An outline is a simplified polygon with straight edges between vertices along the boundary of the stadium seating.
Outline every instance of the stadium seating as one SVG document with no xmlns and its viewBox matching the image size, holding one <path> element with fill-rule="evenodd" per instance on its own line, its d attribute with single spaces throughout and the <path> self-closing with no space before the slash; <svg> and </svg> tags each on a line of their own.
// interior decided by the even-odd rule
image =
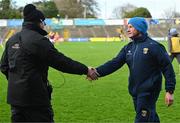
<svg viewBox="0 0 180 123">
<path fill-rule="evenodd" d="M 127 31 L 126 30 L 125 26 L 115 25 L 96 26 L 76 26 L 72 25 L 74 26 L 64 26 L 63 28 L 59 29 L 53 29 L 50 27 L 46 27 L 46 28 L 48 32 L 52 31 L 54 32 L 58 32 L 59 35 L 63 38 L 65 34 L 65 29 L 67 33 L 68 31 L 68 37 L 71 38 L 81 38 L 104 37 L 119 37 L 119 33 L 116 31 L 120 28 L 122 28 L 123 32 Z M 162 38 L 166 39 L 167 37 L 168 32 L 169 28 L 175 27 L 180 33 L 180 29 L 179 25 L 161 24 L 153 24 L 155 25 L 150 25 L 149 28 L 148 32 L 151 37 L 158 38 Z M 0 27 L 0 38 L 4 40 L 8 37 L 21 30 L 21 27 Z M 13 29 L 14 31 L 14 32 L 12 31 Z"/>
</svg>

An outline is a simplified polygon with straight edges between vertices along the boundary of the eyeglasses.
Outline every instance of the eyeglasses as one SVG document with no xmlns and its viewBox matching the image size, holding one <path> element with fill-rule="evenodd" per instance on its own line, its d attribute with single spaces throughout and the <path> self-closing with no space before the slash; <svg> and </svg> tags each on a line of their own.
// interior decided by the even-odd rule
<svg viewBox="0 0 180 123">
<path fill-rule="evenodd" d="M 44 21 L 40 19 L 41 22 L 45 27 L 46 25 L 45 21 Z"/>
</svg>

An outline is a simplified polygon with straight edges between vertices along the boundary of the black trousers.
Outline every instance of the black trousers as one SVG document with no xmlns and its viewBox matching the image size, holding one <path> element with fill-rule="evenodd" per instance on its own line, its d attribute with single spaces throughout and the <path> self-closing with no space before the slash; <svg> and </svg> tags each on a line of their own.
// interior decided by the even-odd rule
<svg viewBox="0 0 180 123">
<path fill-rule="evenodd" d="M 11 114 L 12 112 L 11 120 L 13 123 L 16 122 L 48 122 L 52 123 L 54 122 L 53 117 L 54 116 L 53 111 L 51 106 L 49 107 L 28 107 L 12 106 L 11 104 Z"/>
<path fill-rule="evenodd" d="M 159 93 L 161 92 L 151 92 L 149 93 L 144 93 L 137 95 L 139 96 L 133 97 L 133 98 L 135 110 L 136 112 L 135 123 L 143 123 L 147 122 L 158 123 L 160 122 L 160 120 L 156 111 L 156 102 L 159 96 Z"/>
</svg>

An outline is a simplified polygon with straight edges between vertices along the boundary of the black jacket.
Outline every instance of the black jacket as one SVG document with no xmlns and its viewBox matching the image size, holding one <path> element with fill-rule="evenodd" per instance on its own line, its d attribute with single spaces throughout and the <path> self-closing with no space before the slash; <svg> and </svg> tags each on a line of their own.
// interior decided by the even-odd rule
<svg viewBox="0 0 180 123">
<path fill-rule="evenodd" d="M 65 56 L 61 53 L 57 51 L 57 50 L 53 45 L 48 39 L 49 38 L 44 37 L 47 33 L 34 24 L 29 22 L 24 22 L 22 31 L 16 34 L 9 39 L 6 44 L 5 50 L 2 56 L 0 67 L 1 71 L 5 74 L 8 80 L 8 95 L 7 99 L 8 103 L 12 105 L 23 106 L 50 106 L 50 100 L 48 95 L 47 86 L 48 67 L 50 66 L 60 71 L 73 74 L 77 74 L 81 75 L 83 74 L 87 74 L 88 70 L 87 66 L 84 65 Z"/>
<path fill-rule="evenodd" d="M 153 40 L 146 35 L 144 35 L 140 37 L 135 39 L 124 47 L 119 53 L 116 57 L 102 65 L 97 68 L 97 72 L 101 75 L 99 76 L 104 76 L 109 74 L 115 71 L 121 67 L 126 63 L 127 63 L 130 72 L 129 79 L 129 91 L 132 96 L 136 96 L 147 92 L 159 91 L 161 90 L 162 78 L 162 72 L 165 78 L 165 87 L 166 91 L 174 91 L 176 82 L 175 77 L 174 71 L 168 55 L 164 47 L 159 43 Z"/>
</svg>

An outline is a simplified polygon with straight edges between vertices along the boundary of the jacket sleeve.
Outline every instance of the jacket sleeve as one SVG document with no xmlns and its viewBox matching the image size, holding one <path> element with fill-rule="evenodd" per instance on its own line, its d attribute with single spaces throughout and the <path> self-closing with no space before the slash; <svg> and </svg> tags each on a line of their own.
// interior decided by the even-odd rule
<svg viewBox="0 0 180 123">
<path fill-rule="evenodd" d="M 6 77 L 8 81 L 8 72 L 9 68 L 8 63 L 8 59 L 7 46 L 7 42 L 5 48 L 5 49 L 2 55 L 0 63 L 0 69 L 2 73 L 6 76 Z"/>
<path fill-rule="evenodd" d="M 173 92 L 175 90 L 175 86 L 176 82 L 175 75 L 172 64 L 171 63 L 170 59 L 167 52 L 166 51 L 165 47 L 163 45 L 159 44 L 160 45 L 155 45 L 157 46 L 152 49 L 155 49 L 154 54 L 157 60 L 158 64 L 158 65 L 164 76 L 165 80 L 165 87 L 166 91 L 171 92 L 169 91 Z"/>
<path fill-rule="evenodd" d="M 73 60 L 70 58 L 66 56 L 62 53 L 58 51 L 50 41 L 45 42 L 47 43 L 46 46 L 48 46 L 47 49 L 47 55 L 48 65 L 58 70 L 66 73 L 75 74 L 80 74 L 78 75 L 87 74 L 88 72 L 88 67 L 85 65 L 77 61 Z"/>
<path fill-rule="evenodd" d="M 101 75 L 99 76 L 102 77 L 110 74 L 114 72 L 120 68 L 125 64 L 126 60 L 126 56 L 125 47 L 119 52 L 119 54 L 111 60 L 96 68 L 97 72 Z"/>
</svg>

